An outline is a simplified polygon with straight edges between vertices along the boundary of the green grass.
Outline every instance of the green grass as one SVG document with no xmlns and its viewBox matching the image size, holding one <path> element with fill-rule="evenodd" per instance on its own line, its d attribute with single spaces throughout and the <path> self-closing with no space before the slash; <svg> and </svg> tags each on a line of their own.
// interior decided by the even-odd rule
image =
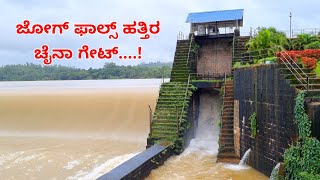
<svg viewBox="0 0 320 180">
<path fill-rule="evenodd" d="M 254 60 L 250 62 L 250 64 L 246 62 L 246 63 L 237 62 L 233 64 L 233 68 L 235 68 L 248 67 L 257 65 L 261 64 L 265 64 L 266 61 L 269 61 L 269 63 L 274 63 L 276 61 L 276 57 L 265 57 L 267 58 L 255 59 Z"/>
<path fill-rule="evenodd" d="M 314 71 L 317 75 L 317 77 L 320 77 L 320 61 L 317 62 L 317 67 Z"/>
</svg>

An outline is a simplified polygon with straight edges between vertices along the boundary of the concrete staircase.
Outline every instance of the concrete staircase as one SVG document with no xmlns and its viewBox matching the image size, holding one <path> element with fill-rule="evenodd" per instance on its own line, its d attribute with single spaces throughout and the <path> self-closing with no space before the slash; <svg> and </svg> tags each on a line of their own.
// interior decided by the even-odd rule
<svg viewBox="0 0 320 180">
<path fill-rule="evenodd" d="M 155 111 L 153 117 L 151 126 L 151 130 L 147 141 L 147 148 L 156 143 L 164 141 L 169 141 L 175 144 L 175 152 L 178 153 L 182 152 L 184 142 L 183 137 L 186 131 L 187 123 L 187 114 L 189 106 L 190 99 L 195 89 L 192 85 L 188 83 L 188 80 L 190 68 L 189 64 L 191 51 L 189 54 L 190 44 L 192 45 L 192 40 L 178 40 L 177 43 L 174 61 L 172 69 L 170 82 L 162 84 L 160 89 Z"/>
<path fill-rule="evenodd" d="M 179 131 L 183 132 L 184 131 L 183 127 L 178 128 L 178 122 L 181 115 L 182 115 L 182 122 L 185 122 L 187 118 L 187 111 L 189 104 L 190 96 L 186 96 L 186 104 L 185 101 L 186 83 L 175 82 L 169 83 L 165 83 L 161 86 L 157 103 L 155 111 L 153 118 L 151 131 L 150 136 L 154 141 L 161 140 L 173 141 L 178 138 L 180 133 Z M 191 86 L 190 89 L 191 92 Z"/>
<path fill-rule="evenodd" d="M 190 40 L 179 40 L 177 43 L 177 45 L 174 60 L 171 73 L 171 77 L 170 82 L 183 82 L 187 83 L 190 68 L 188 64 L 188 57 L 190 45 Z"/>
<path fill-rule="evenodd" d="M 317 77 L 315 73 L 314 73 L 310 70 L 306 68 L 304 68 L 302 64 L 296 64 L 300 67 L 293 68 L 290 70 L 286 65 L 285 63 L 279 63 L 278 67 L 280 71 L 280 74 L 286 79 L 289 84 L 297 89 L 297 91 L 304 90 L 306 90 L 307 84 L 307 75 L 309 78 L 309 90 L 307 94 L 307 97 L 320 97 L 320 78 Z M 293 71 L 295 75 L 292 74 Z"/>
<path fill-rule="evenodd" d="M 236 156 L 234 145 L 234 122 L 233 118 L 234 108 L 233 85 L 233 80 L 228 80 L 230 81 L 227 81 L 224 87 L 225 89 L 225 93 L 223 101 L 223 113 L 221 122 L 221 126 L 219 138 L 219 150 L 217 162 L 239 163 L 239 157 Z"/>
<path fill-rule="evenodd" d="M 238 62 L 242 61 L 241 60 L 241 54 L 247 52 L 247 49 L 245 45 L 250 39 L 250 36 L 238 36 L 240 37 L 235 37 L 234 48 L 234 50 L 233 63 Z"/>
</svg>

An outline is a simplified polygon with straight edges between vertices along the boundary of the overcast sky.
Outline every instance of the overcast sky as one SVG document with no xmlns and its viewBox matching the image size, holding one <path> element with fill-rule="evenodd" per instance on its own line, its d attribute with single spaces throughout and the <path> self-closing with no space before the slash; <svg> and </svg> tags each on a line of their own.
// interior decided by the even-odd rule
<svg viewBox="0 0 320 180">
<path fill-rule="evenodd" d="M 189 25 L 185 23 L 188 13 L 193 12 L 210 11 L 232 9 L 244 9 L 244 25 L 241 32 L 249 32 L 250 27 L 256 28 L 273 26 L 281 30 L 289 30 L 289 11 L 293 13 L 292 25 L 294 29 L 315 28 L 320 28 L 320 15 L 319 10 L 320 4 L 320 0 L 241 0 L 132 0 L 59 0 L 0 0 L 0 65 L 13 64 L 19 64 L 28 62 L 35 63 L 42 63 L 42 61 L 34 59 L 34 55 L 33 50 L 47 43 L 50 47 L 59 48 L 68 48 L 76 52 L 73 56 L 77 56 L 77 51 L 84 43 L 92 47 L 97 47 L 111 48 L 115 46 L 119 46 L 119 53 L 123 55 L 133 55 L 137 54 L 137 47 L 142 45 L 142 60 L 121 61 L 117 58 L 108 61 L 99 59 L 83 60 L 74 59 L 70 61 L 62 60 L 61 61 L 55 60 L 52 64 L 59 64 L 84 68 L 94 67 L 95 68 L 101 67 L 105 62 L 114 62 L 118 64 L 135 64 L 142 62 L 160 61 L 165 62 L 172 61 L 175 49 L 177 33 L 181 31 L 187 34 L 189 30 Z M 109 40 L 106 36 L 98 35 L 89 35 L 82 37 L 73 34 L 73 24 L 80 23 L 91 23 L 95 24 L 106 23 L 117 21 L 118 26 L 117 31 L 121 31 L 122 24 L 128 23 L 132 23 L 133 20 L 154 23 L 159 20 L 161 24 L 161 30 L 159 34 L 151 36 L 149 40 L 140 40 L 138 36 L 125 36 L 121 33 L 118 40 Z M 32 24 L 38 23 L 43 24 L 62 23 L 68 20 L 71 24 L 69 30 L 62 35 L 16 35 L 16 25 L 21 24 L 26 19 L 30 20 Z"/>
</svg>

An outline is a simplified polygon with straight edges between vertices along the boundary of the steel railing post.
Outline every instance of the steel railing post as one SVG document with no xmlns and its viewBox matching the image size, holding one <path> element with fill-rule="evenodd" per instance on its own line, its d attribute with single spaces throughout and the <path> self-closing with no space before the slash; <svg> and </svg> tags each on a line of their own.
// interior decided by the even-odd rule
<svg viewBox="0 0 320 180">
<path fill-rule="evenodd" d="M 307 93 L 309 90 L 309 76 L 307 76 Z"/>
<path fill-rule="evenodd" d="M 149 109 L 149 124 L 150 128 L 149 126 L 150 130 L 150 135 L 152 132 L 152 113 L 153 115 L 152 110 L 150 105 L 148 105 Z"/>
</svg>

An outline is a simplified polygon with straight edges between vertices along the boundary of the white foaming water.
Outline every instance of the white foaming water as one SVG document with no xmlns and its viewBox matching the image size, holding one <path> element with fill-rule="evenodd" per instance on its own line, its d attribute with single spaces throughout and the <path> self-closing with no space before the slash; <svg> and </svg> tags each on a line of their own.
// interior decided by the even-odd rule
<svg viewBox="0 0 320 180">
<path fill-rule="evenodd" d="M 195 138 L 191 140 L 189 145 L 181 156 L 183 156 L 197 151 L 197 155 L 213 155 L 218 153 L 218 142 L 219 128 L 216 123 L 221 119 L 220 110 L 221 102 L 221 98 L 218 96 L 210 97 L 209 94 L 203 94 L 200 98 L 200 102 L 198 124 L 198 129 L 197 127 Z"/>
<path fill-rule="evenodd" d="M 239 164 L 227 164 L 223 166 L 227 169 L 228 169 L 236 171 L 247 170 L 251 168 L 251 167 L 246 165 L 246 163 L 250 155 L 251 149 L 249 148 L 245 153 L 243 157 L 241 159 Z"/>
<path fill-rule="evenodd" d="M 28 155 L 25 154 L 27 153 L 39 151 L 45 150 L 47 148 L 37 148 L 39 149 L 34 149 L 22 151 L 18 151 L 13 153 L 0 153 L 0 170 L 4 169 L 4 164 L 4 163 L 9 162 L 11 162 L 9 166 L 6 166 L 7 168 L 12 166 L 15 165 L 19 164 L 23 162 L 29 161 L 33 159 L 40 159 L 44 157 L 44 155 L 40 153 Z M 3 168 L 1 168 L 2 166 Z"/>
<path fill-rule="evenodd" d="M 245 153 L 244 155 L 241 159 L 240 163 L 238 164 L 242 165 L 245 165 L 250 155 L 251 151 L 250 147 Z"/>
<path fill-rule="evenodd" d="M 221 179 L 254 180 L 259 179 L 263 180 L 264 179 L 263 175 L 257 173 L 250 167 L 243 165 L 230 166 L 223 163 L 216 163 L 218 151 L 218 147 L 219 129 L 217 123 L 221 118 L 221 111 L 220 109 L 222 104 L 220 96 L 211 94 L 213 92 L 201 92 L 199 112 L 198 125 L 195 138 L 191 140 L 190 144 L 182 154 L 178 156 L 174 156 L 167 160 L 163 165 L 152 171 L 146 180 L 184 180 Z"/>
<path fill-rule="evenodd" d="M 270 180 L 276 180 L 278 176 L 278 174 L 280 167 L 281 164 L 279 162 L 274 168 L 272 171 L 270 176 Z"/>
<path fill-rule="evenodd" d="M 246 165 L 236 164 L 226 164 L 225 163 L 224 168 L 235 171 L 239 171 L 251 169 L 251 167 Z"/>
<path fill-rule="evenodd" d="M 80 162 L 76 160 L 75 160 L 68 162 L 68 164 L 62 168 L 67 169 L 69 170 L 72 169 L 76 166 L 80 164 Z"/>
<path fill-rule="evenodd" d="M 69 180 L 83 180 L 96 179 L 103 175 L 104 174 L 110 171 L 121 164 L 138 154 L 139 153 L 134 153 L 130 154 L 126 154 L 121 156 L 118 156 L 108 160 L 104 163 L 94 168 L 89 172 L 86 172 L 82 170 L 78 171 L 75 175 L 67 178 Z"/>
<path fill-rule="evenodd" d="M 31 154 L 33 155 L 29 155 L 24 157 L 19 157 L 12 162 L 11 164 L 19 165 L 25 162 L 35 159 L 40 159 L 44 157 L 44 155 L 42 154 Z"/>
</svg>

